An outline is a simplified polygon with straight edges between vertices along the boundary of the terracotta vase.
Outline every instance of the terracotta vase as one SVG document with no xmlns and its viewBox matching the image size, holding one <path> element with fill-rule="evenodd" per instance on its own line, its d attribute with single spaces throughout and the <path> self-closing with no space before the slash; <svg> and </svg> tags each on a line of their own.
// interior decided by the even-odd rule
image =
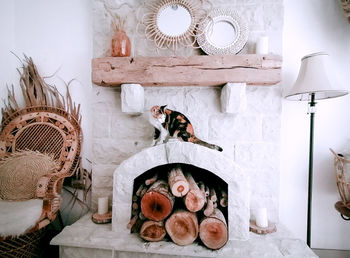
<svg viewBox="0 0 350 258">
<path fill-rule="evenodd" d="M 113 37 L 111 42 L 112 56 L 115 57 L 119 57 L 130 56 L 131 50 L 131 45 L 130 40 L 125 31 L 118 29 L 116 29 Z"/>
</svg>

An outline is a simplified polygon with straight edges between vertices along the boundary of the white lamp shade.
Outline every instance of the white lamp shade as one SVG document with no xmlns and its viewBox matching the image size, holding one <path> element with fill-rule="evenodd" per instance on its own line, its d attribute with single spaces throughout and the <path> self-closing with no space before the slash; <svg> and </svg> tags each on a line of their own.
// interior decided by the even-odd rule
<svg viewBox="0 0 350 258">
<path fill-rule="evenodd" d="M 337 82 L 331 68 L 328 64 L 329 55 L 323 52 L 319 52 L 304 56 L 301 60 L 301 65 L 298 77 L 292 89 L 285 98 L 289 100 L 304 101 L 309 101 L 312 93 L 316 94 L 315 95 L 315 100 L 320 99 L 339 97 L 348 94 L 348 91 L 341 88 Z"/>
</svg>

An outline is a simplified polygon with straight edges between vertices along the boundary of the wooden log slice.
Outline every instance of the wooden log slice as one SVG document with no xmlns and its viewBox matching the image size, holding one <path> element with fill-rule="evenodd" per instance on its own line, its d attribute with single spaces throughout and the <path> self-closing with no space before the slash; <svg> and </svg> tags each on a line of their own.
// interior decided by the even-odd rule
<svg viewBox="0 0 350 258">
<path fill-rule="evenodd" d="M 157 221 L 147 221 L 145 222 L 144 222 L 140 230 L 140 237 L 144 239 L 145 240 L 153 242 L 158 241 L 160 241 L 165 237 L 166 233 L 166 232 L 163 221 L 155 222 Z"/>
<path fill-rule="evenodd" d="M 220 203 L 221 207 L 223 207 L 224 208 L 228 206 L 228 199 L 223 197 L 223 198 L 220 199 Z"/>
<path fill-rule="evenodd" d="M 166 221 L 165 226 L 166 230 L 173 242 L 179 245 L 188 245 L 193 243 L 198 236 L 198 222 L 197 215 L 194 213 L 180 209 L 172 214 Z"/>
<path fill-rule="evenodd" d="M 188 210 L 192 212 L 196 212 L 202 209 L 204 206 L 206 202 L 205 192 L 202 191 L 198 186 L 191 174 L 187 173 L 186 178 L 189 184 L 189 191 L 185 197 L 184 198 L 185 205 Z"/>
<path fill-rule="evenodd" d="M 112 212 L 107 212 L 109 213 L 103 214 L 94 213 L 92 216 L 92 221 L 97 224 L 103 224 L 110 223 L 112 219 Z"/>
<path fill-rule="evenodd" d="M 189 185 L 186 178 L 185 177 L 180 166 L 178 166 L 170 170 L 168 177 L 168 180 L 169 186 L 173 195 L 177 197 L 181 197 L 186 195 L 189 190 Z"/>
<path fill-rule="evenodd" d="M 148 186 L 152 184 L 157 181 L 158 177 L 158 174 L 154 174 L 153 177 L 149 178 L 150 179 L 145 180 L 145 184 Z"/>
<path fill-rule="evenodd" d="M 155 221 L 160 221 L 164 219 L 169 216 L 173 208 L 174 202 L 174 196 L 169 192 L 169 188 L 167 183 L 163 180 L 158 180 L 152 185 L 144 195 L 141 200 L 141 210 L 144 216 L 149 219 Z"/>
<path fill-rule="evenodd" d="M 187 194 L 185 198 L 185 205 L 188 210 L 192 212 L 196 212 L 200 210 L 204 207 L 206 200 L 207 199 L 203 196 L 203 192 L 200 190 L 190 190 Z"/>
<path fill-rule="evenodd" d="M 208 217 L 209 216 L 214 212 L 214 202 L 210 199 L 208 197 L 207 201 L 207 205 L 203 213 L 204 213 L 204 215 Z"/>
<path fill-rule="evenodd" d="M 271 222 L 268 222 L 268 226 L 264 228 L 260 227 L 256 225 L 256 221 L 255 220 L 251 220 L 250 223 L 250 228 L 249 226 L 250 231 L 259 234 L 268 234 L 276 232 L 277 229 L 275 224 Z"/>
<path fill-rule="evenodd" d="M 201 222 L 199 226 L 199 236 L 204 245 L 211 249 L 215 249 L 213 250 L 219 249 L 225 245 L 228 240 L 228 233 L 226 221 L 221 211 L 217 209 L 215 209 L 214 213 L 212 213 L 209 217 L 205 217 Z"/>
</svg>

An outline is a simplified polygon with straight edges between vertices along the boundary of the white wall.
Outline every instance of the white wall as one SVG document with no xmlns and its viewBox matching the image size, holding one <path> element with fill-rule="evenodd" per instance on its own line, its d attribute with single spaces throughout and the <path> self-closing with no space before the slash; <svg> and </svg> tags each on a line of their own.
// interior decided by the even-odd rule
<svg viewBox="0 0 350 258">
<path fill-rule="evenodd" d="M 82 105 L 82 126 L 85 139 L 89 139 L 91 132 L 89 124 L 91 123 L 89 115 L 89 103 L 91 91 L 91 80 L 90 78 L 91 70 L 92 46 L 91 1 L 81 0 L 72 1 L 68 0 L 60 1 L 50 1 L 40 0 L 34 1 L 18 0 L 12 1 L 0 0 L 0 56 L 1 60 L 0 65 L 0 78 L 1 98 L 6 97 L 6 83 L 13 84 L 18 88 L 18 75 L 16 71 L 21 65 L 19 61 L 10 51 L 14 52 L 18 57 L 23 58 L 23 54 L 33 58 L 34 62 L 38 67 L 41 76 L 48 76 L 52 75 L 56 72 L 55 77 L 46 80 L 50 83 L 56 85 L 61 92 L 65 92 L 65 82 L 68 83 L 71 79 L 75 79 L 70 88 L 74 100 Z M 90 154 L 90 148 L 84 148 L 84 157 L 89 158 Z M 85 167 L 89 167 L 89 163 L 84 158 L 83 160 Z M 90 145 L 86 140 L 83 144 Z"/>
<path fill-rule="evenodd" d="M 350 91 L 349 73 L 350 69 L 350 25 L 343 15 L 337 0 L 322 1 L 322 0 L 297 1 L 285 0 L 285 6 L 283 46 L 283 85 L 285 94 L 295 81 L 298 74 L 301 56 L 315 52 L 324 51 L 329 53 L 340 84 Z M 314 171 L 313 194 L 312 237 L 312 247 L 317 248 L 344 249 L 350 249 L 350 245 L 348 235 L 350 231 L 350 223 L 341 219 L 338 212 L 334 208 L 334 203 L 340 199 L 337 189 L 333 169 L 333 157 L 327 148 L 331 147 L 340 152 L 344 148 L 346 140 L 350 138 L 350 117 L 348 111 L 350 107 L 350 95 L 341 98 L 319 101 L 315 120 Z M 307 103 L 297 102 L 283 101 L 282 107 L 281 152 L 280 219 L 293 231 L 298 238 L 306 239 L 307 190 L 309 137 L 309 117 L 307 113 Z"/>
<path fill-rule="evenodd" d="M 14 56 L 8 51 L 12 51 L 14 46 L 14 2 L 12 1 L 0 0 L 0 61 L 0 98 L 2 99 L 7 97 L 6 82 L 9 86 L 13 82 L 15 71 L 13 68 L 13 64 Z"/>
</svg>

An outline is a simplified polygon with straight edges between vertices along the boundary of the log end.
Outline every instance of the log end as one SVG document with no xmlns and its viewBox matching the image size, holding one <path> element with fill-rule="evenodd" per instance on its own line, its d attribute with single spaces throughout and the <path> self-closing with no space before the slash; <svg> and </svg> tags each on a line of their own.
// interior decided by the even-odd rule
<svg viewBox="0 0 350 258">
<path fill-rule="evenodd" d="M 188 245 L 193 243 L 198 236 L 198 220 L 196 214 L 186 211 L 180 211 L 172 214 L 166 222 L 165 227 L 172 241 L 179 245 Z"/>
<path fill-rule="evenodd" d="M 187 181 L 186 182 L 180 181 L 178 181 L 174 183 L 171 188 L 171 192 L 172 192 L 174 196 L 178 197 L 182 197 L 186 195 L 188 193 L 189 189 L 189 187 Z"/>
<path fill-rule="evenodd" d="M 206 199 L 202 192 L 203 191 L 197 190 L 192 190 L 188 192 L 185 198 L 185 204 L 187 209 L 192 212 L 196 212 L 200 210 L 204 207 Z"/>
<path fill-rule="evenodd" d="M 157 192 L 147 192 L 143 197 L 141 201 L 141 209 L 144 216 L 149 219 L 155 221 L 160 221 L 165 219 L 171 213 L 173 204 L 169 198 Z"/>
<path fill-rule="evenodd" d="M 212 218 L 210 217 L 205 219 L 201 222 L 201 223 L 199 227 L 199 235 L 204 245 L 211 249 L 215 249 L 213 250 L 219 249 L 225 245 L 228 240 L 228 236 L 227 227 L 224 222 L 216 218 Z"/>
<path fill-rule="evenodd" d="M 166 235 L 166 231 L 163 222 L 147 221 L 143 223 L 143 224 L 140 231 L 140 237 L 148 241 L 154 242 L 162 240 L 165 236 Z"/>
</svg>

